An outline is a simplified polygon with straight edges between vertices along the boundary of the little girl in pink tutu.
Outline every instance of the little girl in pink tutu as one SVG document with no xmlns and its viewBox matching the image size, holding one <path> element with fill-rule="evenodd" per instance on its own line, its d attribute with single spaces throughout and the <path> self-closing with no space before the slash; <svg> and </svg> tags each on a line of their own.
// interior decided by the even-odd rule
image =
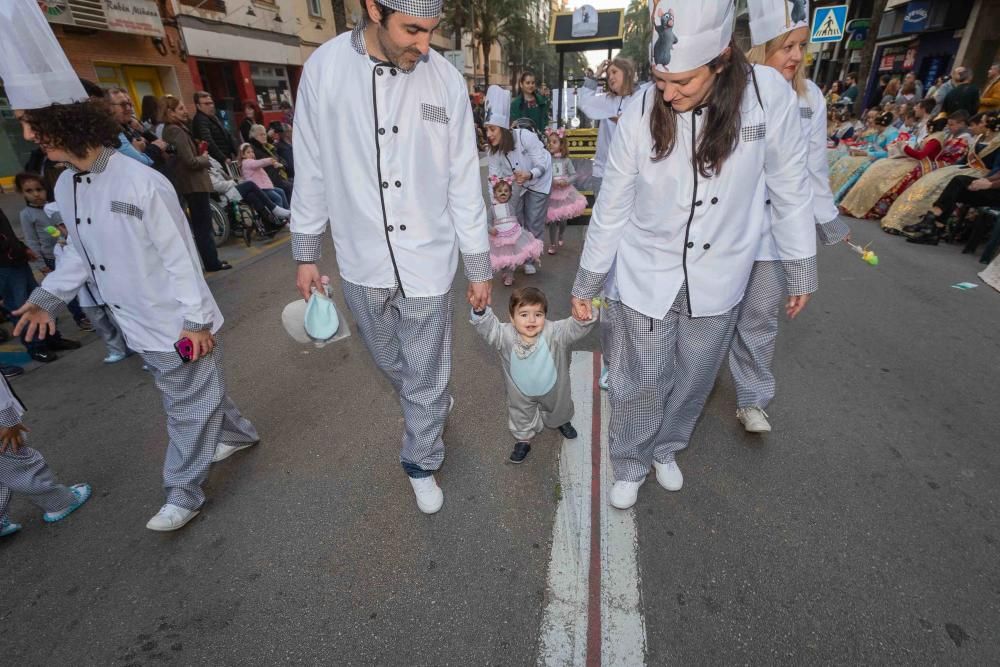
<svg viewBox="0 0 1000 667">
<path fill-rule="evenodd" d="M 493 269 L 502 273 L 504 285 L 509 286 L 513 284 L 514 269 L 528 262 L 532 262 L 537 264 L 543 249 L 543 243 L 522 228 L 518 221 L 514 208 L 511 203 L 513 177 L 500 177 L 493 175 L 490 179 L 493 203 L 493 221 L 489 229 L 490 241 L 490 258 Z"/>
<path fill-rule="evenodd" d="M 568 158 L 563 129 L 547 129 L 547 147 L 552 156 L 552 187 L 549 199 L 547 217 L 550 244 L 548 250 L 548 255 L 554 255 L 563 244 L 563 236 L 568 220 L 581 215 L 588 205 L 586 198 L 574 187 L 572 183 L 576 173 L 572 161 Z"/>
</svg>

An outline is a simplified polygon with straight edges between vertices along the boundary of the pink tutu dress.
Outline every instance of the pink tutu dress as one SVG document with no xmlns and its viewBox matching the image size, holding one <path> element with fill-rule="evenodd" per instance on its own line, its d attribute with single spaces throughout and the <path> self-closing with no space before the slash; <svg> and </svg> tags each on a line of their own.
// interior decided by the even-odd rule
<svg viewBox="0 0 1000 667">
<path fill-rule="evenodd" d="M 552 166 L 553 181 L 548 204 L 547 223 L 557 222 L 570 220 L 581 215 L 588 205 L 586 198 L 571 184 L 576 171 L 569 158 L 554 158 Z"/>
<path fill-rule="evenodd" d="M 490 258 L 493 269 L 500 271 L 511 271 L 529 261 L 538 262 L 543 249 L 543 243 L 521 227 L 512 207 L 509 203 L 493 203 L 494 215 L 493 227 L 497 233 L 490 236 Z"/>
</svg>

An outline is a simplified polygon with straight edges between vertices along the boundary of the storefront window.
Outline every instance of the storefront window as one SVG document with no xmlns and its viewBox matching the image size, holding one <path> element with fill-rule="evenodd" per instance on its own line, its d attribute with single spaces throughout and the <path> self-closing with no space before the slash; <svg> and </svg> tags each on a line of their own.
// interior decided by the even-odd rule
<svg viewBox="0 0 1000 667">
<path fill-rule="evenodd" d="M 258 103 L 263 111 L 278 111 L 281 101 L 292 102 L 287 67 L 276 65 L 262 65 L 251 64 L 251 71 L 252 81 L 256 91 Z"/>
</svg>

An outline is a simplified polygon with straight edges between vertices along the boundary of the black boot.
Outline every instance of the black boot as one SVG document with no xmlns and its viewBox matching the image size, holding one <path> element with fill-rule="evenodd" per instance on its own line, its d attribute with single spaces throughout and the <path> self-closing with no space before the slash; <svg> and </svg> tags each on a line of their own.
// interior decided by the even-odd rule
<svg viewBox="0 0 1000 667">
<path fill-rule="evenodd" d="M 531 447 L 529 443 L 525 442 L 517 442 L 514 447 L 514 448 L 509 457 L 509 462 L 516 464 L 522 463 L 525 459 L 530 451 Z"/>
<path fill-rule="evenodd" d="M 922 228 L 916 232 L 907 236 L 907 242 L 919 244 L 934 245 L 938 245 L 942 230 L 933 224 L 930 229 Z"/>
<path fill-rule="evenodd" d="M 928 211 L 918 223 L 904 226 L 902 231 L 907 234 L 911 234 L 919 232 L 924 228 L 936 227 L 937 219 L 933 212 Z"/>
</svg>

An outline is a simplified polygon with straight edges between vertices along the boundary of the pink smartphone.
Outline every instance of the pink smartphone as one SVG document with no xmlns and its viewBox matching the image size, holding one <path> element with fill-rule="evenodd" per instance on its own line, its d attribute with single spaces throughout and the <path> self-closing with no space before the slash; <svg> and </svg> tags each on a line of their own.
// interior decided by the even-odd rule
<svg viewBox="0 0 1000 667">
<path fill-rule="evenodd" d="M 174 347 L 182 361 L 185 363 L 189 362 L 193 359 L 194 351 L 194 347 L 192 342 L 188 337 L 183 337 L 174 343 Z"/>
</svg>

